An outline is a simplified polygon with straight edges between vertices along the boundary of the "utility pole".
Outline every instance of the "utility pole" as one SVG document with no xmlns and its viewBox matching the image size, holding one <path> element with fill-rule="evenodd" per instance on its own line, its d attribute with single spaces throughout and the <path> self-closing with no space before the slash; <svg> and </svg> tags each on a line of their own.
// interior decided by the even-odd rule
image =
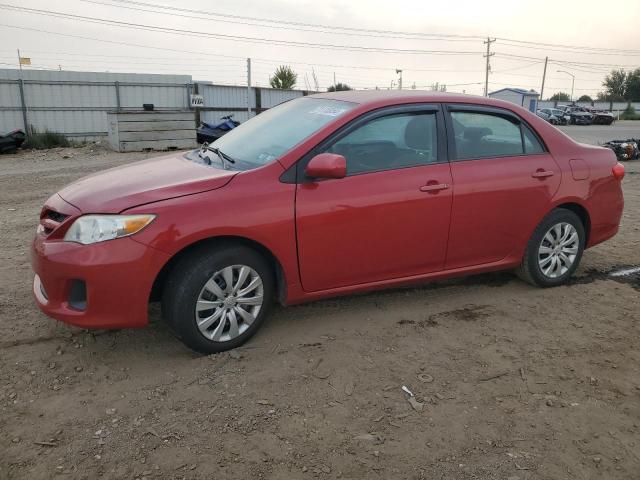
<svg viewBox="0 0 640 480">
<path fill-rule="evenodd" d="M 247 57 L 247 107 L 248 119 L 252 118 L 251 117 L 251 59 Z"/>
<path fill-rule="evenodd" d="M 399 74 L 398 86 L 398 90 L 402 90 L 402 74 L 403 70 L 401 69 L 396 69 L 396 73 Z"/>
<path fill-rule="evenodd" d="M 335 88 L 337 84 L 336 81 L 336 75 L 334 70 L 333 75 L 333 84 Z"/>
<path fill-rule="evenodd" d="M 545 82 L 546 76 L 547 67 L 548 59 L 548 55 L 545 59 L 543 74 L 542 81 L 540 96 L 540 101 L 543 101 L 543 95 Z"/>
<path fill-rule="evenodd" d="M 24 82 L 22 68 L 22 58 L 19 49 L 17 49 L 18 60 L 20 72 L 19 84 L 19 88 L 24 127 L 26 135 L 29 137 L 31 136 L 31 131 L 29 127 L 28 120 L 28 116 L 25 98 L 24 87 Z"/>
<path fill-rule="evenodd" d="M 490 37 L 487 37 L 487 41 L 482 42 L 487 45 L 486 54 L 482 55 L 487 58 L 486 59 L 485 86 L 485 97 L 488 97 L 488 89 L 490 66 L 490 57 L 496 54 L 490 52 L 491 43 L 495 42 L 496 40 L 495 38 L 491 39 Z"/>
</svg>

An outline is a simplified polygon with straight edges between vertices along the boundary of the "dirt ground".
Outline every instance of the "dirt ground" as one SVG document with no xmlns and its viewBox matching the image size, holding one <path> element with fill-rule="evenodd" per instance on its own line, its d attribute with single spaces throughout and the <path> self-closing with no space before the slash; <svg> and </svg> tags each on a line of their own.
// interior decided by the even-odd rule
<svg viewBox="0 0 640 480">
<path fill-rule="evenodd" d="M 571 479 L 639 479 L 640 473 L 640 284 L 637 279 L 614 279 L 606 273 L 619 267 L 640 265 L 640 161 L 627 163 L 625 214 L 619 236 L 586 252 L 578 277 L 571 285 L 545 290 L 534 288 L 503 272 L 406 289 L 324 301 L 284 309 L 276 308 L 271 320 L 246 346 L 231 353 L 201 357 L 183 347 L 160 320 L 158 307 L 151 306 L 152 325 L 140 330 L 88 332 L 62 325 L 42 315 L 32 301 L 29 246 L 43 201 L 60 187 L 88 173 L 150 156 L 146 154 L 113 154 L 96 145 L 81 148 L 0 155 L 0 479 L 96 478 L 199 479 Z M 417 410 L 409 403 L 403 385 L 415 393 Z"/>
</svg>

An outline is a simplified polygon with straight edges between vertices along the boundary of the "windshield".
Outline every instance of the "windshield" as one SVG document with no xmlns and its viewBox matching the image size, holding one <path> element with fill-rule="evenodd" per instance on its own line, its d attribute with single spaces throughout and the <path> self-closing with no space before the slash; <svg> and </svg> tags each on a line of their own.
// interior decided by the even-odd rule
<svg viewBox="0 0 640 480">
<path fill-rule="evenodd" d="M 243 123 L 211 144 L 216 149 L 227 158 L 232 160 L 232 164 L 226 167 L 236 170 L 249 170 L 266 164 L 280 157 L 296 145 L 344 113 L 354 108 L 357 104 L 342 101 L 305 97 L 283 103 L 260 114 Z M 199 150 L 188 153 L 188 158 L 197 160 Z M 216 158 L 212 158 L 217 167 L 220 163 Z"/>
</svg>

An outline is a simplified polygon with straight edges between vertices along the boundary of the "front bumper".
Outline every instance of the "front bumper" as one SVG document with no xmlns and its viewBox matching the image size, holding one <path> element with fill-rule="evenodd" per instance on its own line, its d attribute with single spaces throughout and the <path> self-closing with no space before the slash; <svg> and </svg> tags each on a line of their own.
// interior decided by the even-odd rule
<svg viewBox="0 0 640 480">
<path fill-rule="evenodd" d="M 167 254 L 127 238 L 123 238 L 87 245 L 57 240 L 48 240 L 45 235 L 37 234 L 33 242 L 32 255 L 32 265 L 35 273 L 33 291 L 38 307 L 47 315 L 63 322 L 85 328 L 118 328 L 141 327 L 148 323 L 147 310 L 150 292 L 157 274 L 170 258 Z"/>
</svg>

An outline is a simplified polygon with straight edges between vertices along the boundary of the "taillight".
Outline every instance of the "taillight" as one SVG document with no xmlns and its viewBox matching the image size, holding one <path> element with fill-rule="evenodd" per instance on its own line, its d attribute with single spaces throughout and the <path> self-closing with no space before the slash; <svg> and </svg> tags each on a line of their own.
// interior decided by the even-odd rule
<svg viewBox="0 0 640 480">
<path fill-rule="evenodd" d="M 612 169 L 612 173 L 614 177 L 618 180 L 622 180 L 624 177 L 625 173 L 625 169 L 624 165 L 618 162 Z"/>
</svg>

